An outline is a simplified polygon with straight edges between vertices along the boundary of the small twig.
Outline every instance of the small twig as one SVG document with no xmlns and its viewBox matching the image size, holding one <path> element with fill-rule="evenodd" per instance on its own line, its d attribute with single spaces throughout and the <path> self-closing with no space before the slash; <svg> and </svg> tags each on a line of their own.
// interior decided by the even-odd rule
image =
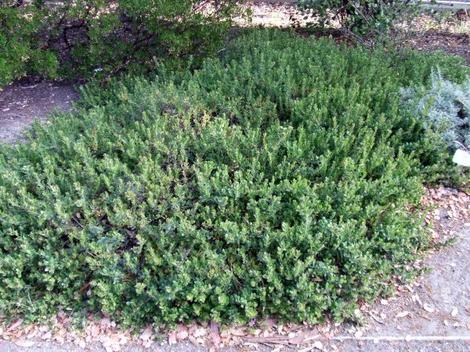
<svg viewBox="0 0 470 352">
<path fill-rule="evenodd" d="M 72 219 L 76 225 L 77 225 L 81 228 L 84 229 L 84 226 L 74 217 L 76 216 L 72 216 Z"/>
<path fill-rule="evenodd" d="M 469 149 L 462 143 L 458 141 L 455 141 L 456 144 L 464 150 L 469 151 Z"/>
<path fill-rule="evenodd" d="M 373 314 L 369 312 L 369 314 L 373 320 L 380 324 L 384 324 L 385 323 Z"/>
<path fill-rule="evenodd" d="M 253 343 L 266 344 L 274 344 L 278 345 L 279 344 L 288 346 L 290 344 L 287 337 L 279 336 L 275 336 L 270 338 L 260 337 L 248 337 L 250 336 L 243 338 L 244 341 Z"/>
</svg>

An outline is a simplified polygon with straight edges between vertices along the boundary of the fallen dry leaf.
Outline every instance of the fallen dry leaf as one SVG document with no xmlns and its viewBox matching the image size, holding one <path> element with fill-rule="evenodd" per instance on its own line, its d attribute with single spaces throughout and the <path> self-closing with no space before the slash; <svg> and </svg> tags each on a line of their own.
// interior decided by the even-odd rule
<svg viewBox="0 0 470 352">
<path fill-rule="evenodd" d="M 170 332 L 172 333 L 169 333 L 168 338 L 168 342 L 171 346 L 172 345 L 177 343 L 177 339 L 176 334 L 175 332 Z"/>
<path fill-rule="evenodd" d="M 179 340 L 185 340 L 189 335 L 189 334 L 188 330 L 186 326 L 180 324 L 178 327 L 177 333 L 176 334 L 176 338 Z"/>
<path fill-rule="evenodd" d="M 7 331 L 10 332 L 15 330 L 20 326 L 22 325 L 23 321 L 22 319 L 18 319 L 17 321 L 8 327 Z"/>
<path fill-rule="evenodd" d="M 190 331 L 191 335 L 196 338 L 205 336 L 206 334 L 207 336 L 207 330 L 205 328 L 201 327 L 195 327 L 195 329 Z"/>
<path fill-rule="evenodd" d="M 410 312 L 408 311 L 404 311 L 399 313 L 396 315 L 396 318 L 403 318 L 410 315 Z"/>
<path fill-rule="evenodd" d="M 423 309 L 428 312 L 431 313 L 433 313 L 435 310 L 433 306 L 429 304 L 425 303 L 423 306 Z"/>
<path fill-rule="evenodd" d="M 311 345 L 309 345 L 309 346 L 299 350 L 298 352 L 309 352 L 313 350 L 318 350 L 322 351 L 324 350 L 322 342 L 318 341 L 316 341 Z"/>
<path fill-rule="evenodd" d="M 33 341 L 27 340 L 18 340 L 13 342 L 20 347 L 28 348 L 34 346 L 35 343 Z"/>
<path fill-rule="evenodd" d="M 359 330 L 353 335 L 357 338 L 358 338 L 362 337 L 364 332 L 362 331 L 364 330 Z"/>
<path fill-rule="evenodd" d="M 288 338 L 290 339 L 288 340 L 290 344 L 299 345 L 303 343 L 305 339 L 305 335 L 304 337 L 303 333 L 300 333 L 296 335 Z"/>
<path fill-rule="evenodd" d="M 324 349 L 323 350 L 323 346 L 322 342 L 318 341 L 315 341 L 313 345 L 314 348 L 318 350 L 323 351 Z"/>
<path fill-rule="evenodd" d="M 146 327 L 140 336 L 140 339 L 144 341 L 145 341 L 149 340 L 152 336 L 153 332 L 153 328 L 150 326 Z"/>
<path fill-rule="evenodd" d="M 211 341 L 214 346 L 219 346 L 221 340 L 219 328 L 219 324 L 215 323 L 216 322 L 211 322 L 210 325 L 210 335 Z"/>
<path fill-rule="evenodd" d="M 228 329 L 228 334 L 239 337 L 242 337 L 247 335 L 246 331 L 240 328 L 233 328 L 229 330 Z"/>
</svg>

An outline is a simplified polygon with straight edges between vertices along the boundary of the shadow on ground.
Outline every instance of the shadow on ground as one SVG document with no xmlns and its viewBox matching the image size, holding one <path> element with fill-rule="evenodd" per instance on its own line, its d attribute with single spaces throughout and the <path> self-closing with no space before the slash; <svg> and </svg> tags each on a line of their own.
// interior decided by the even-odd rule
<svg viewBox="0 0 470 352">
<path fill-rule="evenodd" d="M 72 84 L 62 83 L 43 82 L 37 83 L 23 83 L 19 82 L 11 85 L 0 91 L 0 142 L 7 143 L 14 143 L 21 139 L 23 131 L 36 120 L 46 121 L 48 114 L 55 110 L 67 111 L 71 109 L 73 102 L 79 97 Z"/>
</svg>

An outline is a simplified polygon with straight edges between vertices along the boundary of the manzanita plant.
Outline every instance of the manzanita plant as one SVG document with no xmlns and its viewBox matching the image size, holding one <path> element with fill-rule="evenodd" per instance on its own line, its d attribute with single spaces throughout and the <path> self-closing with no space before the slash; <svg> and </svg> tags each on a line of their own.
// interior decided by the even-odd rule
<svg viewBox="0 0 470 352">
<path fill-rule="evenodd" d="M 44 43 L 39 36 L 39 32 L 42 25 L 43 14 L 38 6 L 31 4 L 22 4 L 22 2 L 14 0 L 2 0 L 0 3 L 0 88 L 16 79 L 29 75 L 36 75 L 49 77 L 53 78 L 57 76 L 58 61 L 55 55 L 50 51 L 43 49 Z"/>
<path fill-rule="evenodd" d="M 161 0 L 157 1 L 127 0 L 85 0 L 54 2 L 40 0 L 28 1 L 7 0 L 0 3 L 0 44 L 2 48 L 0 52 L 0 86 L 31 72 L 53 77 L 58 71 L 63 77 L 84 78 L 100 76 L 105 78 L 124 71 L 146 73 L 162 62 L 173 67 L 186 67 L 188 62 L 197 63 L 200 58 L 213 54 L 222 42 L 234 16 L 242 14 L 239 5 L 242 0 Z"/>
</svg>

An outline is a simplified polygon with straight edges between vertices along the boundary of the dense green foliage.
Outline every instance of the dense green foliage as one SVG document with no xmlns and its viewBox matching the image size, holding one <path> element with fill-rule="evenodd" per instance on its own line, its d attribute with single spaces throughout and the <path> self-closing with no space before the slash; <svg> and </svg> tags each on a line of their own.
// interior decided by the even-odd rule
<svg viewBox="0 0 470 352">
<path fill-rule="evenodd" d="M 57 60 L 61 63 L 59 72 L 62 76 L 75 78 L 106 77 L 124 71 L 147 72 L 155 68 L 158 63 L 163 60 L 169 65 L 175 66 L 188 65 L 181 60 L 193 57 L 197 60 L 213 53 L 218 49 L 230 25 L 233 16 L 240 13 L 238 5 L 241 0 L 219 0 L 215 1 L 177 0 L 144 1 L 140 0 L 86 0 L 55 2 L 36 0 L 27 2 L 13 0 L 0 3 L 0 68 L 0 87 L 25 74 L 33 71 L 49 77 L 57 71 Z"/>
<path fill-rule="evenodd" d="M 339 25 L 341 29 L 345 30 L 360 36 L 370 36 L 377 37 L 387 33 L 393 26 L 396 21 L 403 21 L 407 19 L 411 19 L 417 12 L 419 2 L 415 2 L 407 0 L 302 0 L 298 0 L 298 5 L 305 15 L 311 17 L 312 24 L 323 26 Z"/>
<path fill-rule="evenodd" d="M 240 0 L 223 0 L 211 1 L 189 0 L 162 0 L 158 1 L 124 0 L 107 1 L 99 0 L 81 0 L 75 3 L 68 3 L 52 10 L 58 14 L 51 18 L 61 18 L 60 22 L 51 23 L 50 28 L 56 28 L 61 37 L 67 36 L 67 50 L 72 58 L 67 62 L 68 70 L 86 78 L 98 71 L 100 75 L 107 75 L 127 70 L 142 72 L 153 69 L 163 58 L 167 64 L 182 65 L 181 59 L 187 59 L 191 56 L 197 59 L 213 53 L 218 49 L 231 23 L 232 17 L 237 13 Z"/>
<path fill-rule="evenodd" d="M 48 126 L 35 126 L 28 144 L 0 148 L 0 312 L 5 315 L 23 314 L 36 319 L 60 308 L 70 312 L 103 311 L 124 324 L 171 323 L 188 320 L 244 321 L 259 316 L 273 315 L 288 320 L 317 322 L 330 312 L 337 320 L 351 316 L 359 300 L 369 300 L 387 291 L 389 280 L 396 275 L 407 277 L 406 266 L 427 243 L 419 219 L 408 210 L 419 201 L 421 193 L 421 171 L 427 167 L 418 158 L 438 152 L 428 145 L 420 121 L 401 109 L 400 87 L 425 83 L 435 63 L 442 63 L 444 58 L 411 54 L 397 58 L 377 52 L 339 47 L 327 40 L 314 41 L 296 38 L 286 33 L 264 31 L 242 37 L 227 49 L 224 59 L 207 60 L 199 71 L 176 76 L 163 71 L 152 83 L 138 78 L 114 84 L 102 98 L 96 89 L 85 90 L 81 111 L 59 115 Z M 443 74 L 452 79 L 463 78 L 457 61 L 447 60 Z"/>
<path fill-rule="evenodd" d="M 16 79 L 20 78 L 26 75 L 38 75 L 50 77 L 55 77 L 57 68 L 57 58 L 50 52 L 41 48 L 42 43 L 37 36 L 41 23 L 41 17 L 39 9 L 32 5 L 16 7 L 16 1 L 7 1 L 0 2 L 0 88 Z"/>
</svg>

